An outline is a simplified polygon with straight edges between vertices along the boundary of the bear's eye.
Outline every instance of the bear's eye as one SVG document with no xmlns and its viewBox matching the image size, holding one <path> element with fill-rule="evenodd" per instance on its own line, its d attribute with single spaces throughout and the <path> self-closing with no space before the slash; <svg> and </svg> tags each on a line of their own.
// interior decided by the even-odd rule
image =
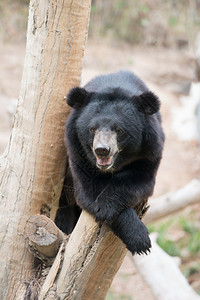
<svg viewBox="0 0 200 300">
<path fill-rule="evenodd" d="M 123 132 L 123 130 L 122 129 L 118 127 L 117 129 L 116 127 L 116 131 L 118 134 L 122 134 Z"/>
<path fill-rule="evenodd" d="M 94 127 L 92 127 L 89 129 L 91 133 L 94 133 L 96 130 L 96 128 Z"/>
</svg>

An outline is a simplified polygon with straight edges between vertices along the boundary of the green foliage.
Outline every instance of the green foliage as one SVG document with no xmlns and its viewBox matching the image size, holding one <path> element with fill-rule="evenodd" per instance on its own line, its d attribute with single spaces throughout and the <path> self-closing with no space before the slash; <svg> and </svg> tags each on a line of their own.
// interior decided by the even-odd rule
<svg viewBox="0 0 200 300">
<path fill-rule="evenodd" d="M 95 35 L 99 33 L 105 35 L 111 32 L 113 39 L 119 39 L 130 43 L 139 42 L 143 35 L 143 28 L 149 24 L 148 16 L 149 12 L 149 8 L 147 4 L 135 0 L 133 1 L 125 0 L 127 1 L 117 0 L 110 1 L 103 0 L 98 2 L 94 2 L 92 11 L 91 15 L 91 19 L 90 34 L 95 34 Z"/>
<path fill-rule="evenodd" d="M 193 254 L 195 254 L 199 252 L 200 250 L 200 232 L 197 232 L 193 235 L 192 236 L 190 242 L 188 245 L 188 250 Z"/>
<path fill-rule="evenodd" d="M 193 212 L 189 216 L 185 217 L 186 216 L 177 218 L 173 217 L 162 223 L 156 223 L 148 227 L 150 232 L 154 232 L 154 231 L 158 232 L 158 239 L 157 241 L 161 248 L 163 248 L 169 255 L 176 256 L 180 256 L 182 251 L 185 249 L 188 255 L 192 256 L 200 252 L 200 224 L 196 221 Z M 173 230 L 177 227 L 180 231 L 184 231 L 185 233 L 182 238 L 179 239 L 175 242 L 167 237 L 171 234 L 173 236 Z"/>
<path fill-rule="evenodd" d="M 118 294 L 114 292 L 110 289 L 108 292 L 107 297 L 106 295 L 106 300 L 133 300 L 131 296 L 130 295 Z"/>
<path fill-rule="evenodd" d="M 199 272 L 200 268 L 200 263 L 196 263 L 193 265 L 185 268 L 183 272 L 185 276 L 185 277 L 189 278 L 188 277 Z"/>
<path fill-rule="evenodd" d="M 194 214 L 191 214 L 189 219 L 184 217 L 179 218 L 179 225 L 185 232 L 186 234 L 185 241 L 186 239 L 185 246 L 192 256 L 200 252 L 200 227 L 199 223 L 195 220 Z"/>
<path fill-rule="evenodd" d="M 188 5 L 188 1 L 175 1 L 167 0 L 163 1 L 151 0 L 153 1 L 145 0 L 141 1 L 135 0 L 102 0 L 93 2 L 91 14 L 90 33 L 93 36 L 102 35 L 118 41 L 125 41 L 132 44 L 139 43 L 164 44 L 166 47 L 167 40 L 178 39 L 179 35 L 187 40 L 191 39 L 191 37 L 195 37 L 200 28 L 200 4 Z"/>
<path fill-rule="evenodd" d="M 95 13 L 96 9 L 95 5 L 91 4 L 91 14 L 94 13 Z"/>
<path fill-rule="evenodd" d="M 200 231 L 199 224 L 195 221 L 194 216 L 192 213 L 189 219 L 182 217 L 179 219 L 179 223 L 180 227 L 184 230 L 187 235 L 186 234 L 186 239 L 187 241 L 186 246 L 191 255 L 195 255 L 196 253 L 200 252 Z"/>
<path fill-rule="evenodd" d="M 121 277 L 125 282 L 128 278 L 129 280 L 129 277 L 133 274 L 123 274 L 122 273 Z"/>
<path fill-rule="evenodd" d="M 149 7 L 147 5 L 143 4 L 141 4 L 140 7 L 140 11 L 147 14 L 148 12 L 149 14 Z"/>
<path fill-rule="evenodd" d="M 178 23 L 178 18 L 174 16 L 170 16 L 168 20 L 168 24 L 171 26 L 176 26 Z"/>
<path fill-rule="evenodd" d="M 174 256 L 180 256 L 180 246 L 175 244 L 175 243 L 166 239 L 164 235 L 160 235 L 157 241 L 160 247 L 168 253 L 169 255 Z"/>
<path fill-rule="evenodd" d="M 148 226 L 149 232 L 158 232 L 158 237 L 157 241 L 161 248 L 166 251 L 169 255 L 173 256 L 177 256 L 181 257 L 182 263 L 182 269 L 183 273 L 191 282 L 195 281 L 197 284 L 197 281 L 200 276 L 200 221 L 198 213 L 193 211 L 188 214 L 183 214 L 179 216 L 171 217 L 164 221 L 160 222 L 156 222 Z M 200 281 L 199 284 L 195 285 L 196 291 L 200 293 Z"/>
<path fill-rule="evenodd" d="M 0 0 L 0 34 L 2 39 L 8 41 L 10 40 L 23 41 L 25 40 L 27 26 L 28 14 L 28 7 L 29 1 L 27 0 L 15 0 L 17 1 L 8 0 L 6 1 Z"/>
<path fill-rule="evenodd" d="M 189 220 L 184 217 L 180 217 L 178 221 L 179 224 L 182 229 L 187 233 L 191 234 L 191 235 L 195 233 L 196 231 L 196 229 L 194 225 L 193 216 L 192 219 L 190 215 L 190 220 Z"/>
<path fill-rule="evenodd" d="M 114 10 L 117 11 L 121 10 L 122 9 L 126 6 L 127 2 L 128 1 L 117 1 L 114 5 Z"/>
<path fill-rule="evenodd" d="M 170 219 L 166 222 L 162 223 L 158 225 L 152 225 L 148 227 L 149 231 L 152 232 L 158 232 L 158 237 L 157 242 L 160 247 L 171 256 L 180 256 L 180 245 L 171 241 L 167 238 L 167 233 L 173 225 L 173 219 Z"/>
</svg>

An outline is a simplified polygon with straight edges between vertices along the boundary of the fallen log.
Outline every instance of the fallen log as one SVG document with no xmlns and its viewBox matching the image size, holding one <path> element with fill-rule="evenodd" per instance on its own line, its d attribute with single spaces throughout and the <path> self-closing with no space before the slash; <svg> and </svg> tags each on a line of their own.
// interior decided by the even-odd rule
<svg viewBox="0 0 200 300">
<path fill-rule="evenodd" d="M 184 276 L 181 272 L 178 267 L 175 259 L 170 256 L 159 247 L 156 242 L 156 234 L 152 234 L 151 237 L 152 244 L 152 248 L 151 253 L 147 256 L 133 256 L 133 260 L 139 272 L 150 287 L 152 292 L 154 295 L 156 300 L 200 300 L 200 298 L 195 292 L 189 284 Z"/>
</svg>

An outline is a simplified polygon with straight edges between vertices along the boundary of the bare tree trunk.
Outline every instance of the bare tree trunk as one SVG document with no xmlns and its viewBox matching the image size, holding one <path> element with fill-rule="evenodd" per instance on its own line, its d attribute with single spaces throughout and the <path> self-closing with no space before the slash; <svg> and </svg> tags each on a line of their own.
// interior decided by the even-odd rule
<svg viewBox="0 0 200 300">
<path fill-rule="evenodd" d="M 91 0 L 75 0 L 71 1 L 63 0 L 30 0 L 26 56 L 17 112 L 15 118 L 14 125 L 8 146 L 0 161 L 0 194 L 1 198 L 0 205 L 0 299 L 23 299 L 30 294 L 28 281 L 33 272 L 33 259 L 27 246 L 24 234 L 26 222 L 30 215 L 36 214 L 41 212 L 54 218 L 59 196 L 62 186 L 65 167 L 65 151 L 63 143 L 64 129 L 64 123 L 69 112 L 63 98 L 69 88 L 79 85 L 83 52 L 87 35 Z"/>
</svg>

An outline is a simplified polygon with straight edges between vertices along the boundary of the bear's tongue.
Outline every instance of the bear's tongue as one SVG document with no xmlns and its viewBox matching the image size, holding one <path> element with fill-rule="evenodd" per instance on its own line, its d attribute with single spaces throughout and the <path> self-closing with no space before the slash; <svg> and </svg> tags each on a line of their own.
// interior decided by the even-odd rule
<svg viewBox="0 0 200 300">
<path fill-rule="evenodd" d="M 112 160 L 112 157 L 105 158 L 101 157 L 97 157 L 97 164 L 102 166 L 106 166 L 111 164 Z"/>
</svg>

